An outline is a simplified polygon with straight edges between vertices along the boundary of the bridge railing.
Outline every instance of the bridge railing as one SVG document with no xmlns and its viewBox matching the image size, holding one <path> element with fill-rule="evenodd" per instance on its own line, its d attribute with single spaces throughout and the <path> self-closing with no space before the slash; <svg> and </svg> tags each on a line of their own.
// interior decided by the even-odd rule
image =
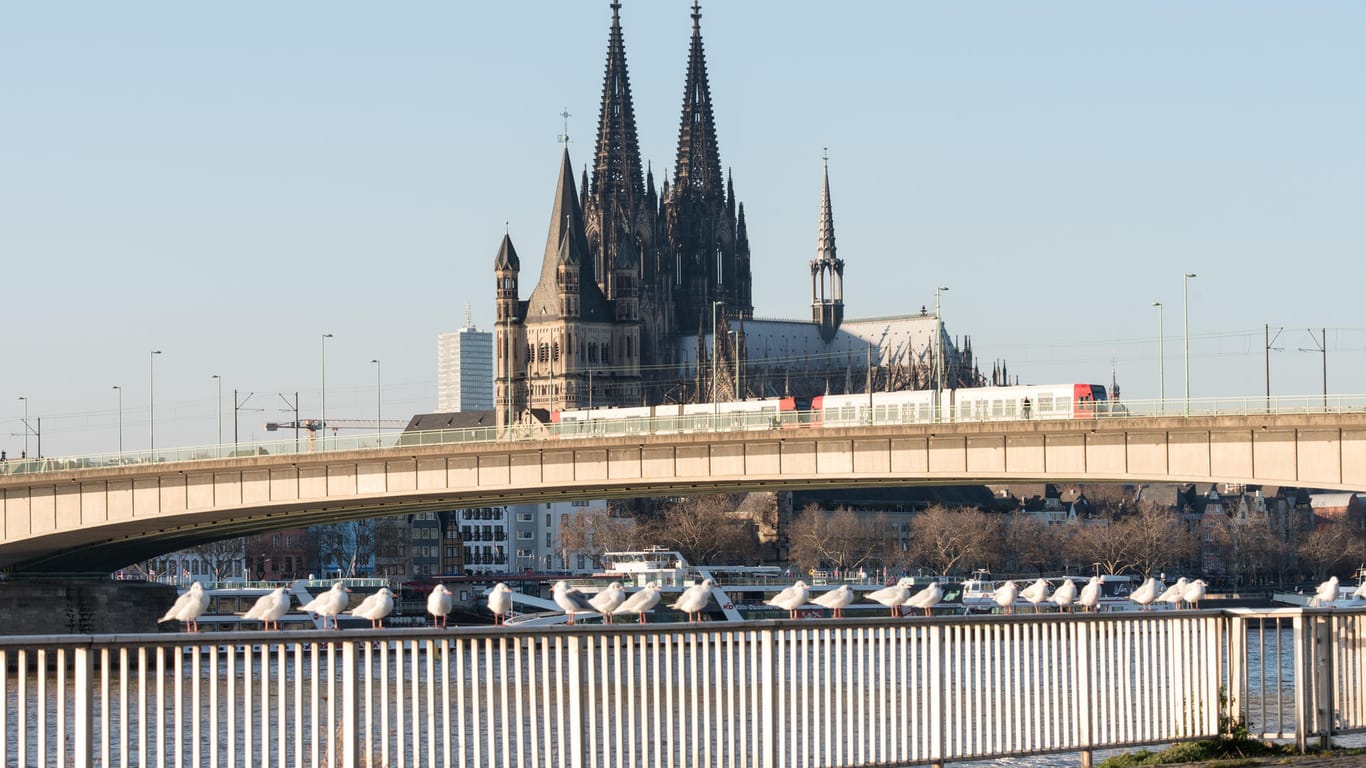
<svg viewBox="0 0 1366 768">
<path fill-rule="evenodd" d="M 265 765 L 473 765 L 488 766 L 773 768 L 777 766 L 937 763 L 1018 755 L 1093 751 L 1216 736 L 1238 722 L 1258 736 L 1324 741 L 1337 732 L 1366 730 L 1362 674 L 1366 666 L 1366 611 L 1286 610 L 1266 612 L 1230 611 L 637 625 L 419 630 L 6 638 L 0 641 L 0 764 L 228 766 Z"/>
<path fill-rule="evenodd" d="M 621 436 L 752 431 L 819 428 L 822 422 L 815 411 L 789 411 L 776 416 L 752 412 L 706 413 L 656 418 L 643 417 L 504 427 L 485 427 L 358 435 L 330 435 L 324 442 L 294 439 L 245 443 L 182 447 L 58 457 L 8 459 L 0 464 L 0 475 L 32 474 L 186 461 L 212 461 L 273 454 L 279 455 L 328 453 L 410 446 L 518 441 L 592 439 Z M 1094 418 L 1101 420 L 1162 417 L 1193 417 L 1366 412 L 1366 395 L 1299 395 L 1291 396 L 1244 396 L 1191 399 L 1116 400 L 1096 409 Z M 918 415 L 909 410 L 895 418 L 877 417 L 869 426 L 935 423 L 928 409 Z M 1043 419 L 1011 416 L 966 419 L 948 413 L 945 421 L 963 423 L 1039 421 Z"/>
</svg>

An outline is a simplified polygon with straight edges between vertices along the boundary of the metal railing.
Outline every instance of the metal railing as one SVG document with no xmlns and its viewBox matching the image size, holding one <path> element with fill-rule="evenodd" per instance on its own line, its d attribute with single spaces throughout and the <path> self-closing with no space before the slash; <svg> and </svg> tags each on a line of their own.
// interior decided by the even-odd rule
<svg viewBox="0 0 1366 768">
<path fill-rule="evenodd" d="M 0 765 L 315 766 L 559 766 L 563 768 L 840 766 L 945 762 L 1030 754 L 1092 751 L 1214 736 L 1240 722 L 1255 736 L 1325 740 L 1334 733 L 1365 729 L 1366 612 L 1288 609 L 1264 612 L 1210 610 L 1152 613 L 586 626 L 534 630 L 506 628 L 173 635 L 27 637 L 0 639 Z"/>
<path fill-rule="evenodd" d="M 10 459 L 0 464 L 0 475 L 17 475 L 189 461 L 214 461 L 264 455 L 314 454 L 425 445 L 608 438 L 626 435 L 656 435 L 822 428 L 820 416 L 816 411 L 786 411 L 777 416 L 746 412 L 566 422 L 505 428 L 486 427 L 329 437 L 325 445 L 289 440 L 186 447 L 60 457 Z M 1295 396 L 1246 396 L 1192 399 L 1126 400 L 1102 404 L 1093 419 L 1111 421 L 1137 418 L 1278 415 L 1366 412 L 1366 395 L 1303 395 Z M 856 426 L 891 426 L 935 423 L 932 412 L 899 414 L 895 418 L 873 415 L 871 423 L 865 409 Z M 1010 415 L 969 417 L 947 412 L 943 423 L 1024 422 L 1055 421 L 1059 419 Z M 840 423 L 834 426 L 848 427 L 854 424 Z"/>
</svg>

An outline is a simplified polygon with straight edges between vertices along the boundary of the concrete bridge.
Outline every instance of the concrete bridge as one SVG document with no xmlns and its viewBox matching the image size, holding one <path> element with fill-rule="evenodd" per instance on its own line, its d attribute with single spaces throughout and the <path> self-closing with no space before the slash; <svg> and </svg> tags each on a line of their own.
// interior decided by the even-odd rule
<svg viewBox="0 0 1366 768">
<path fill-rule="evenodd" d="M 126 464 L 0 476 L 0 568 L 26 572 L 105 572 L 158 554 L 203 542 L 301 525 L 440 509 L 558 499 L 670 495 L 683 493 L 911 484 L 1030 482 L 1229 482 L 1349 490 L 1366 488 L 1366 412 L 1352 411 L 1083 420 L 883 425 L 822 429 L 809 427 L 560 439 L 536 434 L 522 439 L 406 445 L 314 453 Z"/>
</svg>

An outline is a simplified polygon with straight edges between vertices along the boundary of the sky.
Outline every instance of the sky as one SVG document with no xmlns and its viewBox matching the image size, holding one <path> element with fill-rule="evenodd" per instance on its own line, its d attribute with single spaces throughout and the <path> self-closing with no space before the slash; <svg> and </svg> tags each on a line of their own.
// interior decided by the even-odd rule
<svg viewBox="0 0 1366 768">
<path fill-rule="evenodd" d="M 539 271 L 567 113 L 570 158 L 579 169 L 592 159 L 611 11 L 607 2 L 432 3 L 290 2 L 128 2 L 0 3 L 0 449 L 20 454 L 25 406 L 49 457 L 116 450 L 120 394 L 125 449 L 147 448 L 153 401 L 157 446 L 209 445 L 232 436 L 235 389 L 241 440 L 264 439 L 263 422 L 293 419 L 280 395 L 299 396 L 302 417 L 317 417 L 325 368 L 328 418 L 371 419 L 392 419 L 436 410 L 436 334 L 493 322 L 493 257 L 506 230 L 531 276 Z M 1188 312 L 1191 396 L 1263 395 L 1268 358 L 1273 395 L 1319 393 L 1324 359 L 1331 393 L 1366 393 L 1366 324 L 1360 302 L 1366 265 L 1366 5 L 1355 2 L 954 3 L 733 0 L 702 5 L 702 26 L 721 157 L 746 208 L 757 317 L 809 318 L 809 262 L 815 255 L 823 155 L 826 151 L 848 318 L 932 311 L 938 286 L 948 333 L 969 337 L 984 369 L 1001 359 L 1023 383 L 1119 382 L 1124 398 L 1150 398 L 1184 390 L 1183 318 Z M 625 0 L 621 14 L 642 155 L 659 179 L 672 174 L 691 24 L 687 0 Z M 1324 356 L 1307 329 L 1327 329 Z M 1282 329 L 1268 354 L 1263 328 Z"/>
</svg>

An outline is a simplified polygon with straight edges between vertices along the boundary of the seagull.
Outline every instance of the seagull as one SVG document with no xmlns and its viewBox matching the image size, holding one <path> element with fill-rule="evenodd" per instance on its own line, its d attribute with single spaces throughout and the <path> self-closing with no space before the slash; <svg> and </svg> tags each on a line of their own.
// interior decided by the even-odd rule
<svg viewBox="0 0 1366 768">
<path fill-rule="evenodd" d="M 797 610 L 808 602 L 810 590 L 808 585 L 803 580 L 798 580 L 792 585 L 783 590 L 765 603 L 788 611 L 791 619 L 797 619 Z"/>
<path fill-rule="evenodd" d="M 1157 599 L 1156 602 L 1171 603 L 1175 608 L 1179 609 L 1183 599 L 1183 595 L 1187 587 L 1191 583 L 1184 577 L 1180 577 L 1176 582 L 1166 588 Z"/>
<path fill-rule="evenodd" d="M 1338 592 L 1339 581 L 1336 576 L 1332 576 L 1326 581 L 1320 584 L 1317 589 L 1315 595 L 1310 601 L 1311 607 L 1319 607 L 1330 606 L 1336 600 Z"/>
<path fill-rule="evenodd" d="M 892 585 L 869 593 L 867 597 L 889 608 L 893 617 L 900 616 L 900 606 L 908 600 L 910 595 L 908 588 L 897 585 Z"/>
<path fill-rule="evenodd" d="M 1048 583 L 1045 579 L 1039 578 L 1027 587 L 1020 591 L 1019 596 L 1032 604 L 1035 613 L 1039 613 L 1039 604 L 1047 599 Z"/>
<path fill-rule="evenodd" d="M 1352 594 L 1352 599 L 1366 599 L 1366 580 L 1363 580 L 1362 582 L 1355 590 Z"/>
<path fill-rule="evenodd" d="M 1086 612 L 1097 609 L 1101 594 L 1101 587 L 1102 581 L 1099 576 L 1092 576 L 1083 588 L 1077 601 Z"/>
<path fill-rule="evenodd" d="M 1072 603 L 1076 600 L 1078 592 L 1076 585 L 1070 578 L 1064 578 L 1062 583 L 1053 593 L 1049 598 L 1049 601 L 1053 602 L 1059 606 L 1059 610 L 1066 610 L 1070 612 Z"/>
<path fill-rule="evenodd" d="M 328 591 L 321 594 L 300 607 L 300 610 L 323 618 L 323 629 L 327 628 L 327 619 L 331 616 L 333 629 L 338 629 L 337 616 L 345 609 L 349 602 L 348 594 L 350 591 L 342 581 L 336 581 Z"/>
<path fill-rule="evenodd" d="M 170 609 L 159 619 L 158 623 L 174 620 L 184 621 L 187 632 L 199 632 L 198 619 L 207 609 L 209 601 L 209 595 L 204 590 L 200 582 L 195 581 L 186 592 L 180 595 Z"/>
<path fill-rule="evenodd" d="M 626 595 L 620 583 L 615 581 L 589 599 L 590 605 L 602 615 L 604 622 L 613 624 L 612 613 L 624 602 Z"/>
<path fill-rule="evenodd" d="M 638 623 L 647 623 L 646 613 L 652 610 L 658 604 L 661 594 L 659 585 L 655 582 L 649 582 L 640 590 L 627 597 L 623 603 L 614 610 L 612 614 L 631 613 L 638 613 Z"/>
<path fill-rule="evenodd" d="M 842 585 L 836 589 L 825 592 L 813 598 L 811 602 L 822 606 L 831 609 L 834 618 L 843 618 L 843 609 L 854 601 L 855 595 L 852 589 L 847 585 Z"/>
<path fill-rule="evenodd" d="M 1130 599 L 1136 603 L 1142 606 L 1144 610 L 1148 610 L 1151 604 L 1158 596 L 1159 583 L 1155 577 L 1149 577 L 1141 586 L 1130 595 Z"/>
<path fill-rule="evenodd" d="M 394 607 L 393 594 L 388 587 L 381 587 L 378 591 L 368 596 L 355 608 L 349 611 L 352 615 L 371 620 L 371 629 L 383 629 L 383 618 L 390 614 Z"/>
<path fill-rule="evenodd" d="M 487 594 L 487 604 L 490 611 L 494 616 L 495 624 L 504 624 L 513 604 L 512 591 L 505 583 L 499 582 Z"/>
<path fill-rule="evenodd" d="M 553 599 L 565 612 L 568 617 L 568 624 L 573 626 L 575 614 L 581 612 L 593 612 L 594 608 L 585 595 L 581 592 L 569 586 L 566 581 L 560 580 L 553 586 Z"/>
<path fill-rule="evenodd" d="M 1194 609 L 1198 609 L 1199 602 L 1204 598 L 1208 584 L 1201 579 L 1197 579 L 1188 583 L 1185 590 L 1182 595 L 1182 599 Z"/>
<path fill-rule="evenodd" d="M 427 612 L 433 616 L 433 626 L 439 625 L 444 629 L 447 625 L 447 618 L 453 607 L 453 595 L 444 584 L 437 584 L 430 593 L 427 602 Z"/>
<path fill-rule="evenodd" d="M 279 619 L 289 610 L 291 601 L 286 587 L 278 587 L 258 598 L 252 607 L 244 614 L 243 618 L 263 621 L 263 629 L 268 630 L 272 628 L 279 629 Z"/>
<path fill-rule="evenodd" d="M 699 584 L 694 585 L 685 590 L 676 601 L 672 604 L 672 608 L 686 613 L 689 617 L 689 621 L 700 621 L 702 608 L 706 606 L 711 596 L 711 590 L 716 584 L 709 576 Z"/>
<path fill-rule="evenodd" d="M 1004 613 L 1013 613 L 1013 606 L 1019 591 L 1017 586 L 1013 581 L 1007 580 L 995 589 L 992 596 L 993 601 L 1001 608 Z"/>
<path fill-rule="evenodd" d="M 931 615 L 932 609 L 942 600 L 944 592 L 941 585 L 935 582 L 906 600 L 904 604 L 917 608 L 923 609 L 926 616 Z"/>
</svg>

